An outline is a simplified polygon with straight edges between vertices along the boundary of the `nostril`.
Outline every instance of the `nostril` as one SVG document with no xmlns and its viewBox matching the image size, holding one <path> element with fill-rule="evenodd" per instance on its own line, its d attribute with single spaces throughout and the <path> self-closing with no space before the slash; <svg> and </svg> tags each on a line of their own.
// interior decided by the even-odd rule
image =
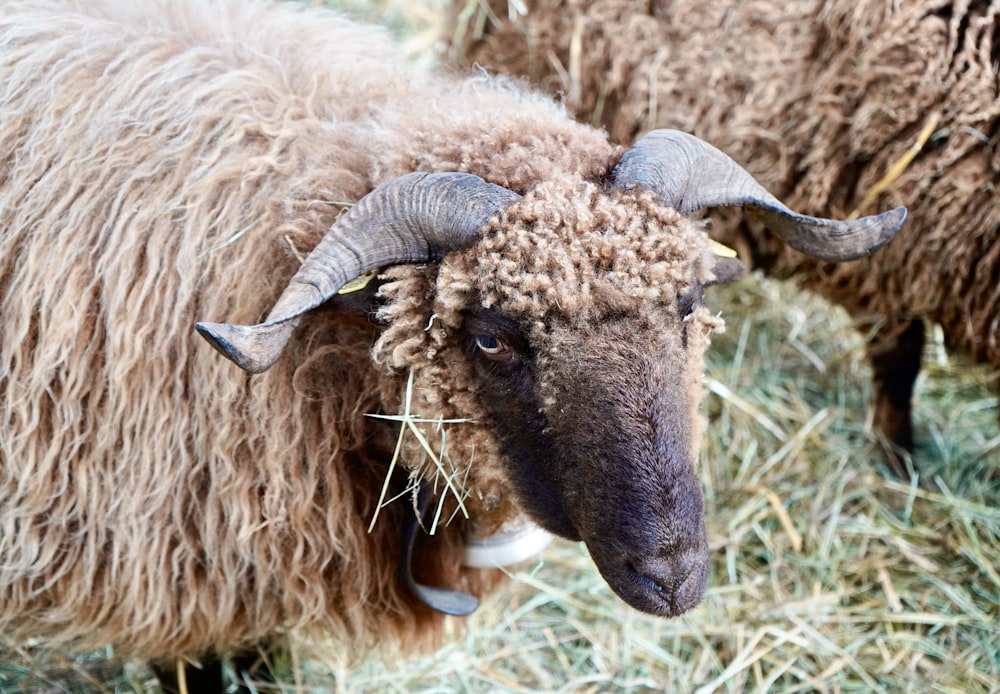
<svg viewBox="0 0 1000 694">
<path fill-rule="evenodd" d="M 678 549 L 677 544 L 633 543 L 625 548 L 619 547 L 617 552 L 608 550 L 607 546 L 588 546 L 597 566 L 612 589 L 633 607 L 645 612 L 666 617 L 674 617 L 694 608 L 704 595 L 708 578 L 709 556 L 707 542 L 691 542 Z"/>
<path fill-rule="evenodd" d="M 648 576 L 642 575 L 640 573 L 640 578 L 644 580 L 652 590 L 660 595 L 664 600 L 669 600 L 671 596 L 670 592 L 660 583 L 656 580 Z"/>
<path fill-rule="evenodd" d="M 646 588 L 658 594 L 665 599 L 670 599 L 675 591 L 677 582 L 674 572 L 670 570 L 670 567 L 660 566 L 644 566 L 640 568 L 633 565 L 632 568 L 635 573 L 641 582 L 645 584 Z"/>
<path fill-rule="evenodd" d="M 627 562 L 629 567 L 643 591 L 652 600 L 662 601 L 672 613 L 680 613 L 694 606 L 701 599 L 707 580 L 707 559 L 701 552 L 689 551 L 679 553 L 666 558 L 648 559 Z"/>
<path fill-rule="evenodd" d="M 654 561 L 644 560 L 640 562 L 627 561 L 628 567 L 645 589 L 658 594 L 667 599 L 671 596 L 675 582 L 675 573 L 674 568 L 668 561 Z"/>
</svg>

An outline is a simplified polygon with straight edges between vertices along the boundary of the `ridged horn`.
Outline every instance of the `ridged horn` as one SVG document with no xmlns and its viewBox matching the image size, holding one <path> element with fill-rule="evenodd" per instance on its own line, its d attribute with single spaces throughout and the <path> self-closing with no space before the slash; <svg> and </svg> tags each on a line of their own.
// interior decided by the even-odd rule
<svg viewBox="0 0 1000 694">
<path fill-rule="evenodd" d="M 405 175 L 379 186 L 359 201 L 335 223 L 307 258 L 288 284 L 264 322 L 253 326 L 199 322 L 195 327 L 219 352 L 250 373 L 259 373 L 269 368 L 283 352 L 301 315 L 331 299 L 344 284 L 368 271 L 391 265 L 427 262 L 471 244 L 488 221 L 520 198 L 518 194 L 471 174 L 418 172 Z"/>
<path fill-rule="evenodd" d="M 622 156 L 613 173 L 614 185 L 619 188 L 643 187 L 656 191 L 666 204 L 685 214 L 716 206 L 743 205 L 792 248 L 824 261 L 838 262 L 856 259 L 870 253 L 888 241 L 902 225 L 907 215 L 906 207 L 902 207 L 877 215 L 849 221 L 840 221 L 806 216 L 793 212 L 762 187 L 740 166 L 727 155 L 695 136 L 677 130 L 661 129 L 649 132 Z"/>
</svg>

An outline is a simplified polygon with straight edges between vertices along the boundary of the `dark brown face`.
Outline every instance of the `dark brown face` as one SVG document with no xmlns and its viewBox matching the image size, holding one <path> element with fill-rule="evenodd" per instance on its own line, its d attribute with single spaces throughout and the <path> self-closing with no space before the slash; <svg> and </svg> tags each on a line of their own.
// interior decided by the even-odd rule
<svg viewBox="0 0 1000 694">
<path fill-rule="evenodd" d="M 677 317 L 612 316 L 590 325 L 549 325 L 544 335 L 528 335 L 518 322 L 493 311 L 467 317 L 465 329 L 470 357 L 474 361 L 482 406 L 490 413 L 510 466 L 510 477 L 524 508 L 541 526 L 560 536 L 585 542 L 602 575 L 619 596 L 638 610 L 666 616 L 678 615 L 698 604 L 707 583 L 708 555 L 701 494 L 692 455 L 692 384 L 702 377 L 689 367 L 687 331 L 689 324 Z"/>
</svg>

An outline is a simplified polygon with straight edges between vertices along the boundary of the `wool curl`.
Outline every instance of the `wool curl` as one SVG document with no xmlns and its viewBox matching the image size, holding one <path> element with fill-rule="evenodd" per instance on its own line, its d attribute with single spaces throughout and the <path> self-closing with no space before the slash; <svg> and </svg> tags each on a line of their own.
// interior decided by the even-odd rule
<svg viewBox="0 0 1000 694">
<path fill-rule="evenodd" d="M 675 311 L 676 299 L 707 279 L 709 263 L 706 233 L 686 221 L 679 213 L 660 204 L 653 193 L 620 191 L 605 195 L 596 185 L 578 178 L 567 181 L 545 181 L 509 210 L 496 229 L 487 235 L 477 252 L 479 272 L 475 282 L 483 296 L 483 305 L 544 323 L 556 311 L 583 323 L 600 318 L 614 294 L 621 294 L 623 305 L 636 305 L 636 299 L 655 304 L 668 313 Z M 698 263 L 691 262 L 694 249 L 700 258 Z"/>
</svg>

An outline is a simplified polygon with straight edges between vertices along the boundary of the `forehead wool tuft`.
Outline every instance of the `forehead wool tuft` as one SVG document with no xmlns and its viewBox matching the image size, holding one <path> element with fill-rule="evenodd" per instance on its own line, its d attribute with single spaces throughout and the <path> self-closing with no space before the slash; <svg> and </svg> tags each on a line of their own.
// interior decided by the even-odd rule
<svg viewBox="0 0 1000 694">
<path fill-rule="evenodd" d="M 476 251 L 478 269 L 475 282 L 485 306 L 497 308 L 505 312 L 542 319 L 554 312 L 586 318 L 611 310 L 626 310 L 640 299 L 670 307 L 697 282 L 705 282 L 710 264 L 710 253 L 704 228 L 664 205 L 649 191 L 603 191 L 599 186 L 576 177 L 542 183 L 511 208 L 485 234 Z"/>
</svg>

